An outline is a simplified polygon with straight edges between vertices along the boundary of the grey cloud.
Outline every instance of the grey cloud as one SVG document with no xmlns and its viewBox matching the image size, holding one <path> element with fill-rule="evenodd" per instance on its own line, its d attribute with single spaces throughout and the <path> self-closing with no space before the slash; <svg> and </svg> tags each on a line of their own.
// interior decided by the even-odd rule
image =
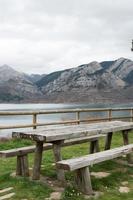
<svg viewBox="0 0 133 200">
<path fill-rule="evenodd" d="M 122 56 L 132 58 L 133 56 L 130 50 L 130 45 L 133 34 L 133 0 L 66 0 L 0 0 L 0 44 L 1 48 L 0 55 L 0 65 L 6 63 L 16 67 L 16 69 L 30 73 L 48 73 L 53 71 L 71 67 L 94 60 L 102 60 L 115 59 Z"/>
</svg>

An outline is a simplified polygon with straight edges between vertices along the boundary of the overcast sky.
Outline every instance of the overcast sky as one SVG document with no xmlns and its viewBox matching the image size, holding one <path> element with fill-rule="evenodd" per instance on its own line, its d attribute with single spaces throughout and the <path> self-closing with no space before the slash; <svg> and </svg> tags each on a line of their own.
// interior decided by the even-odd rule
<svg viewBox="0 0 133 200">
<path fill-rule="evenodd" d="M 29 73 L 49 73 L 55 71 L 77 66 L 84 63 L 88 63 L 94 61 L 113 60 L 122 57 L 133 59 L 133 52 L 130 51 L 131 47 L 131 41 L 133 38 L 133 0 L 0 0 L 0 65 L 7 64 L 13 67 L 17 70 Z"/>
</svg>

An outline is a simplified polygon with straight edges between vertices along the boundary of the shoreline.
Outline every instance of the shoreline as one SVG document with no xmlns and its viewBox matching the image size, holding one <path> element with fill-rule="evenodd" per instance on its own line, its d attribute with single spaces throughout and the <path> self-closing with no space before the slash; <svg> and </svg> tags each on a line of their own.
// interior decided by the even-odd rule
<svg viewBox="0 0 133 200">
<path fill-rule="evenodd" d="M 122 100 L 114 99 L 110 100 L 106 99 L 100 100 L 96 100 L 90 99 L 92 100 L 80 101 L 43 101 L 45 100 L 40 101 L 36 100 L 38 101 L 27 101 L 29 100 L 23 101 L 6 101 L 0 102 L 0 104 L 115 104 L 113 103 L 118 104 L 122 104 L 133 103 L 133 99 L 128 100 L 126 99 Z"/>
</svg>

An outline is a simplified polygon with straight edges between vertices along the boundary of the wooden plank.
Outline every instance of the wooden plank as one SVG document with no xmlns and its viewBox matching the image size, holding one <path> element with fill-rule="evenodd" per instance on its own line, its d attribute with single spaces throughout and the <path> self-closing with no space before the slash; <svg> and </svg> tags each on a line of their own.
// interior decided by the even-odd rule
<svg viewBox="0 0 133 200">
<path fill-rule="evenodd" d="M 101 134 L 99 135 L 95 135 L 86 137 L 76 138 L 63 141 L 65 142 L 61 145 L 65 147 L 66 146 L 74 145 L 84 143 L 91 141 L 99 140 L 101 138 L 107 136 L 105 134 Z"/>
<path fill-rule="evenodd" d="M 120 147 L 105 151 L 100 152 L 93 154 L 89 154 L 91 155 L 84 156 L 77 158 L 70 159 L 66 160 L 60 161 L 57 163 L 57 167 L 62 169 L 72 171 L 81 168 L 91 165 L 108 160 L 116 158 L 121 156 L 126 155 L 132 152 L 133 152 L 133 144 L 129 144 L 131 145 L 127 145 Z"/>
<path fill-rule="evenodd" d="M 30 111 L 7 111 L 9 112 L 5 111 L 0 111 L 0 115 L 2 116 L 3 115 L 29 115 L 38 114 L 36 115 L 43 114 L 51 114 L 64 113 L 68 113 L 83 112 L 102 112 L 110 110 L 115 111 L 131 111 L 129 110 L 133 109 L 132 107 L 128 108 L 130 107 L 124 108 L 112 108 L 108 107 L 110 108 L 85 108 L 79 109 L 81 108 L 75 109 L 66 109 L 50 110 L 46 110 Z"/>
<path fill-rule="evenodd" d="M 31 115 L 35 114 L 39 115 L 44 114 L 50 114 L 65 113 L 69 113 L 84 112 L 98 112 L 107 111 L 111 108 L 100 108 L 94 109 L 96 108 L 90 109 L 85 108 L 83 109 L 65 109 L 51 110 L 47 110 L 31 111 L 7 111 L 9 112 L 5 111 L 0 111 L 0 115 L 2 116 L 6 115 L 10 116 L 8 115 Z M 123 110 L 128 110 L 131 108 L 120 108 Z"/>
<path fill-rule="evenodd" d="M 8 125 L 0 126 L 0 129 L 9 129 L 22 128 L 35 127 L 33 126 L 39 127 L 43 126 L 44 128 L 44 126 L 57 125 L 77 124 L 78 123 L 84 122 L 91 123 L 89 122 L 93 123 L 102 121 L 107 121 L 109 120 L 108 117 L 103 117 L 105 118 L 99 118 L 87 119 L 73 120 L 61 121 L 57 121 L 46 123 L 40 123 L 32 124 L 16 125 L 12 125 L 6 126 Z M 120 120 L 131 119 L 131 117 L 129 116 L 120 116 L 118 117 L 112 117 L 111 120 Z"/>
<path fill-rule="evenodd" d="M 40 130 L 25 132 L 15 132 L 13 133 L 13 137 L 23 138 L 32 139 L 36 141 L 40 141 L 49 142 L 58 140 L 73 139 L 79 137 L 84 137 L 96 135 L 102 134 L 106 134 L 110 132 L 114 132 L 118 131 L 127 130 L 133 129 L 133 123 L 131 122 L 112 121 L 110 122 L 106 122 L 90 124 L 74 125 L 57 128 L 52 129 Z"/>
<path fill-rule="evenodd" d="M 18 156 L 26 154 L 33 153 L 35 152 L 35 147 L 37 146 L 34 145 L 32 146 L 18 148 L 7 150 L 0 151 L 0 157 L 4 158 Z M 48 150 L 52 148 L 52 144 L 48 143 L 43 145 L 43 150 Z"/>
</svg>

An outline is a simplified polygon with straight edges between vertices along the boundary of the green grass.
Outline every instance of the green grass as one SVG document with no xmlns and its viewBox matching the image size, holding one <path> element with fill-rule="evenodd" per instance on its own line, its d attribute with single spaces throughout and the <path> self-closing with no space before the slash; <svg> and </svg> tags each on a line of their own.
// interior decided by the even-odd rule
<svg viewBox="0 0 133 200">
<path fill-rule="evenodd" d="M 29 140 L 26 140 L 22 139 L 24 140 L 18 139 L 11 139 L 13 140 L 1 141 L 0 142 L 0 150 L 5 150 L 21 147 L 33 145 L 33 142 Z"/>
<path fill-rule="evenodd" d="M 133 177 L 130 176 L 133 175 L 133 168 L 129 167 L 118 164 L 114 161 L 110 160 L 110 161 L 103 162 L 94 166 L 90 168 L 90 171 L 94 171 L 96 172 L 101 171 L 110 172 L 110 176 L 105 178 L 99 179 L 92 177 L 92 185 L 94 190 L 103 192 L 103 195 L 99 197 L 99 200 L 131 200 L 133 197 Z M 24 178 L 18 177 L 14 178 L 9 175 L 15 170 L 16 166 L 16 158 L 8 158 L 6 159 L 0 159 L 0 189 L 10 187 L 14 187 L 14 192 L 17 194 L 10 200 L 18 200 L 22 199 L 35 200 L 42 200 L 49 196 L 52 191 L 47 185 Z M 53 179 L 56 179 L 56 173 L 55 166 L 53 166 L 54 160 L 53 154 L 51 150 L 44 152 L 44 157 L 43 155 L 41 174 L 45 176 L 48 176 Z M 66 177 L 69 182 L 71 182 L 71 186 L 68 186 L 65 190 L 62 196 L 62 200 L 85 200 L 84 196 L 74 187 L 74 172 L 70 173 L 71 172 L 66 172 Z M 79 145 L 75 145 L 68 147 L 63 148 L 62 151 L 63 159 L 65 159 L 88 154 L 89 147 L 88 143 Z M 0 143 L 0 150 L 7 149 L 15 148 L 16 147 L 25 146 L 33 144 L 31 141 L 25 140 L 13 140 Z M 123 143 L 122 138 L 120 134 L 116 134 L 113 136 L 112 147 L 116 147 L 121 145 Z M 130 188 L 130 192 L 126 194 L 123 193 L 119 193 L 118 189 L 123 181 L 128 181 L 128 187 Z M 30 167 L 34 166 L 33 165 L 33 161 L 34 155 L 30 153 L 29 158 Z M 104 139 L 100 139 L 100 146 L 102 150 L 104 147 Z M 133 143 L 133 137 L 131 132 L 130 135 L 130 143 Z"/>
<path fill-rule="evenodd" d="M 0 186 L 1 190 L 3 188 L 11 187 L 15 188 L 11 191 L 16 193 L 17 194 L 10 199 L 16 200 L 25 199 L 30 199 L 43 200 L 47 197 L 48 197 L 50 193 L 52 190 L 47 186 L 40 183 L 35 182 L 31 181 L 27 180 L 29 179 L 18 177 L 20 178 L 16 178 L 10 177 L 10 175 L 9 174 L 5 174 L 0 177 Z"/>
</svg>

